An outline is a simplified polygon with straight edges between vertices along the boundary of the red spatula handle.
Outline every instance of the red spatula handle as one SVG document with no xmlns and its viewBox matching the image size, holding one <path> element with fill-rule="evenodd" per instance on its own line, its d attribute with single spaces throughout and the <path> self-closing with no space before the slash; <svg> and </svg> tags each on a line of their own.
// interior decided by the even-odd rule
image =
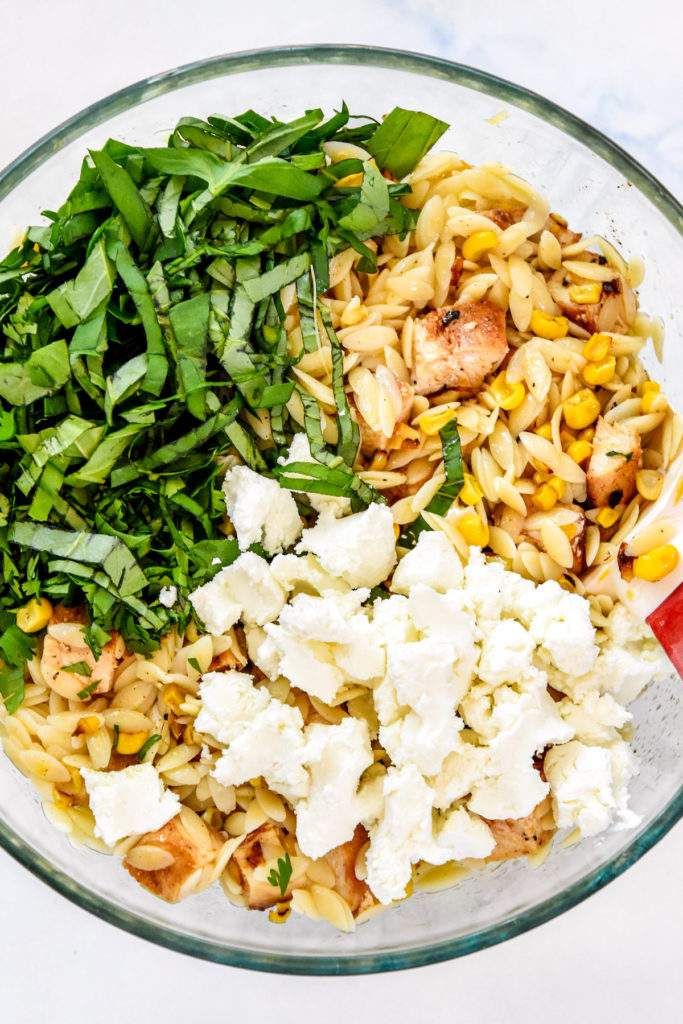
<svg viewBox="0 0 683 1024">
<path fill-rule="evenodd" d="M 647 621 L 679 674 L 683 677 L 683 582 L 647 617 Z"/>
</svg>

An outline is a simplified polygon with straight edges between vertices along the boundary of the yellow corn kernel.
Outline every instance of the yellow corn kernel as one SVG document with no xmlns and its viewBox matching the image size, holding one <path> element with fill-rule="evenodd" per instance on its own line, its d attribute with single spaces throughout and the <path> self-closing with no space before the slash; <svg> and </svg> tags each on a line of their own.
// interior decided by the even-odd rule
<svg viewBox="0 0 683 1024">
<path fill-rule="evenodd" d="M 574 440 L 574 435 L 567 430 L 561 428 L 560 433 L 560 439 L 562 447 L 566 450 L 569 446 Z"/>
<path fill-rule="evenodd" d="M 34 598 L 27 603 L 24 607 L 18 610 L 16 617 L 16 623 L 20 630 L 26 633 L 32 633 L 40 631 L 47 626 L 53 611 L 52 604 L 45 598 L 38 599 Z"/>
<path fill-rule="evenodd" d="M 66 809 L 71 806 L 72 802 L 70 797 L 63 793 L 55 787 L 53 787 L 52 795 L 53 797 L 53 802 L 59 809 Z"/>
<path fill-rule="evenodd" d="M 76 731 L 81 734 L 90 735 L 94 734 L 99 728 L 101 724 L 99 716 L 95 715 L 82 717 L 80 720 Z"/>
<path fill-rule="evenodd" d="M 508 382 L 506 373 L 502 372 L 490 383 L 490 391 L 499 407 L 506 411 L 514 409 L 521 405 L 525 398 L 526 392 L 523 382 L 516 382 L 512 383 Z"/>
<path fill-rule="evenodd" d="M 674 570 L 679 562 L 679 551 L 673 544 L 666 544 L 655 548 L 645 554 L 638 556 L 635 560 L 633 566 L 634 575 L 639 578 L 651 582 L 656 582 L 662 579 Z"/>
<path fill-rule="evenodd" d="M 76 795 L 83 793 L 84 789 L 84 782 L 79 769 L 73 766 L 67 765 L 71 781 L 71 787 Z"/>
<path fill-rule="evenodd" d="M 544 471 L 536 471 L 533 475 L 533 482 L 538 486 L 547 483 L 549 479 L 549 473 Z"/>
<path fill-rule="evenodd" d="M 401 423 L 396 426 L 387 446 L 389 451 L 401 449 L 407 441 L 409 442 L 408 447 L 417 447 L 420 439 L 420 432 L 416 430 L 405 423 Z"/>
<path fill-rule="evenodd" d="M 483 492 L 472 475 L 468 473 L 464 473 L 464 484 L 459 494 L 460 501 L 467 506 L 471 506 L 476 504 L 483 498 Z"/>
<path fill-rule="evenodd" d="M 584 440 L 589 442 L 592 444 L 594 438 L 595 430 L 592 426 L 588 428 L 583 430 L 578 434 L 578 440 Z"/>
<path fill-rule="evenodd" d="M 400 534 L 400 528 L 399 524 L 395 523 L 393 525 L 395 540 L 398 541 Z"/>
<path fill-rule="evenodd" d="M 592 282 L 584 284 L 575 284 L 569 287 L 569 297 L 572 302 L 579 304 L 593 304 L 599 302 L 602 294 L 602 286 L 600 282 Z"/>
<path fill-rule="evenodd" d="M 183 741 L 188 745 L 196 745 L 201 746 L 202 742 L 192 723 L 188 723 L 183 730 Z"/>
<path fill-rule="evenodd" d="M 548 485 L 554 489 L 560 501 L 562 499 L 566 491 L 566 483 L 558 477 L 553 475 L 548 479 Z"/>
<path fill-rule="evenodd" d="M 285 922 L 290 915 L 291 911 L 290 903 L 286 902 L 279 902 L 269 912 L 269 919 L 271 923 L 281 924 Z"/>
<path fill-rule="evenodd" d="M 605 507 L 599 510 L 596 520 L 599 526 L 608 529 L 615 525 L 621 516 L 623 509 L 618 506 L 614 508 Z"/>
<path fill-rule="evenodd" d="M 361 187 L 363 180 L 363 172 L 356 172 L 337 180 L 335 187 Z"/>
<path fill-rule="evenodd" d="M 607 357 L 611 344 L 611 340 L 608 335 L 600 333 L 595 333 L 585 344 L 582 351 L 583 356 L 590 361 L 595 362 L 600 362 Z"/>
<path fill-rule="evenodd" d="M 496 247 L 498 243 L 498 237 L 497 233 L 491 230 L 476 231 L 463 242 L 461 250 L 464 259 L 470 261 L 476 261 L 486 252 Z"/>
<path fill-rule="evenodd" d="M 550 422 L 546 422 L 540 427 L 535 430 L 535 433 L 540 436 L 547 440 L 552 440 L 552 427 Z"/>
<path fill-rule="evenodd" d="M 616 370 L 616 357 L 610 356 L 598 362 L 591 362 L 587 363 L 582 372 L 584 380 L 591 386 L 601 386 L 609 382 L 614 377 Z"/>
<path fill-rule="evenodd" d="M 186 641 L 190 644 L 195 642 L 199 638 L 199 634 L 196 625 L 193 621 L 189 621 L 187 625 L 185 631 L 185 637 Z"/>
<path fill-rule="evenodd" d="M 368 317 L 369 311 L 365 305 L 358 305 L 357 306 L 345 309 L 340 318 L 342 327 L 354 326 L 360 323 Z"/>
<path fill-rule="evenodd" d="M 555 488 L 549 483 L 545 483 L 540 486 L 531 499 L 533 505 L 543 511 L 548 511 L 554 507 L 558 500 L 558 494 Z"/>
<path fill-rule="evenodd" d="M 660 393 L 661 389 L 660 384 L 654 381 L 648 381 L 643 382 L 640 386 L 639 391 L 642 397 L 648 394 L 655 394 Z"/>
<path fill-rule="evenodd" d="M 654 501 L 658 499 L 662 490 L 664 479 L 663 475 L 654 470 L 648 469 L 643 469 L 638 471 L 636 478 L 636 486 L 639 494 L 648 501 Z"/>
<path fill-rule="evenodd" d="M 532 313 L 530 320 L 530 330 L 537 336 L 549 340 L 555 340 L 566 336 L 568 329 L 568 319 L 562 316 L 552 317 L 536 307 Z"/>
<path fill-rule="evenodd" d="M 565 401 L 563 407 L 563 413 L 565 421 L 570 429 L 581 430 L 595 421 L 600 413 L 600 404 L 596 396 L 589 389 L 584 388 Z"/>
<path fill-rule="evenodd" d="M 467 544 L 471 546 L 485 547 L 488 543 L 489 539 L 489 528 L 487 523 L 483 522 L 479 515 L 472 513 L 468 513 L 459 520 L 457 525 Z"/>
<path fill-rule="evenodd" d="M 374 471 L 380 471 L 385 469 L 387 462 L 388 456 L 386 452 L 380 451 L 375 454 L 369 466 L 369 470 Z"/>
<path fill-rule="evenodd" d="M 175 682 L 165 686 L 162 692 L 162 700 L 176 715 L 180 714 L 180 704 L 185 698 L 185 692 Z"/>
<path fill-rule="evenodd" d="M 421 415 L 418 420 L 419 427 L 422 431 L 429 436 L 436 435 L 443 426 L 453 419 L 456 414 L 454 409 L 446 407 L 431 409 Z"/>
<path fill-rule="evenodd" d="M 118 738 L 117 749 L 121 754 L 134 754 L 138 753 L 148 738 L 148 732 L 145 730 L 141 731 L 128 733 L 120 733 Z"/>
<path fill-rule="evenodd" d="M 647 381 L 642 386 L 641 411 L 644 414 L 654 411 L 664 411 L 666 407 L 666 401 L 661 394 L 661 390 L 660 385 L 655 382 Z"/>
<path fill-rule="evenodd" d="M 567 447 L 567 454 L 579 465 L 589 458 L 592 453 L 592 444 L 586 440 L 575 440 Z"/>
</svg>

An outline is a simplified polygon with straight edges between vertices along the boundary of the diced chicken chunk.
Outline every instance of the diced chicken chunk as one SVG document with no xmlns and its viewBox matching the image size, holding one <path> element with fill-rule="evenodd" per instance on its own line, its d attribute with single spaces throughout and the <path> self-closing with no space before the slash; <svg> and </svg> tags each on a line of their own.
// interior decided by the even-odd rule
<svg viewBox="0 0 683 1024">
<path fill-rule="evenodd" d="M 248 908 L 263 910 L 282 901 L 290 899 L 295 886 L 291 878 L 285 893 L 268 881 L 270 870 L 267 865 L 275 863 L 286 855 L 284 831 L 268 822 L 247 835 L 244 841 L 234 853 L 234 860 L 239 869 L 243 886 L 248 898 Z M 303 884 L 304 879 L 300 879 L 299 886 Z"/>
<path fill-rule="evenodd" d="M 177 815 L 159 830 L 144 834 L 123 860 L 123 866 L 144 888 L 167 902 L 174 903 L 201 889 L 203 870 L 215 861 L 225 841 L 225 836 L 201 822 L 201 827 L 193 828 L 191 833 L 183 824 L 181 815 Z"/>
<path fill-rule="evenodd" d="M 570 320 L 591 333 L 604 331 L 622 333 L 627 331 L 637 312 L 637 305 L 633 291 L 620 273 L 615 268 L 612 279 L 601 283 L 601 298 L 595 303 L 584 303 L 576 302 L 571 290 L 574 286 L 596 283 L 570 272 L 564 267 L 554 273 L 548 283 L 550 294 L 561 310 Z M 576 258 L 589 263 L 599 262 L 599 257 L 592 253 L 585 253 Z"/>
<path fill-rule="evenodd" d="M 483 215 L 497 225 L 500 229 L 504 230 L 512 225 L 517 223 L 522 220 L 526 211 L 526 207 L 515 207 L 510 209 L 498 208 L 482 211 Z"/>
<path fill-rule="evenodd" d="M 570 230 L 565 221 L 557 215 L 551 213 L 545 225 L 545 229 L 551 232 L 558 240 L 561 246 L 563 247 L 575 244 L 581 239 L 581 233 Z"/>
<path fill-rule="evenodd" d="M 508 350 L 504 312 L 490 300 L 467 302 L 435 310 L 415 321 L 413 337 L 413 369 L 416 394 L 429 395 L 446 388 L 470 391 L 476 391 L 487 376 L 500 365 Z"/>
<path fill-rule="evenodd" d="M 361 441 L 361 452 L 365 457 L 369 457 L 379 451 L 386 451 L 391 439 L 382 432 L 373 430 L 368 424 L 357 409 L 357 417 L 359 425 Z M 410 417 L 414 393 L 412 386 L 403 380 L 397 380 L 396 384 L 401 398 L 401 404 L 396 416 L 396 425 L 406 422 Z"/>
<path fill-rule="evenodd" d="M 41 659 L 41 670 L 48 686 L 62 696 L 71 699 L 76 699 L 78 693 L 97 681 L 97 685 L 89 693 L 95 695 L 108 692 L 111 688 L 116 670 L 125 652 L 125 646 L 121 637 L 114 632 L 111 640 L 103 647 L 99 659 L 95 658 L 83 637 L 82 627 L 88 624 L 83 610 L 58 607 L 49 622 Z M 84 661 L 90 670 L 89 674 L 66 671 L 64 667 Z"/>
<path fill-rule="evenodd" d="M 329 864 L 335 875 L 335 889 L 346 901 L 354 917 L 358 916 L 377 902 L 365 881 L 358 879 L 355 870 L 356 860 L 361 849 L 368 841 L 368 833 L 362 825 L 358 825 L 351 840 L 331 850 L 324 856 L 324 860 Z"/>
<path fill-rule="evenodd" d="M 636 476 L 642 461 L 642 449 L 639 434 L 635 428 L 621 423 L 609 423 L 602 417 L 598 419 L 593 441 L 593 451 L 586 470 L 588 497 L 595 507 L 614 506 L 630 501 L 636 490 Z"/>
<path fill-rule="evenodd" d="M 585 567 L 585 547 L 586 519 L 582 508 L 577 505 L 564 505 L 558 504 L 553 511 L 553 516 L 562 515 L 561 528 L 567 533 L 574 559 L 571 570 L 575 574 L 581 573 Z M 542 534 L 539 526 L 534 524 L 540 515 L 537 513 L 529 517 L 529 522 L 523 521 L 522 526 L 518 540 L 526 538 L 530 540 L 539 548 L 543 548 Z"/>
<path fill-rule="evenodd" d="M 485 859 L 489 862 L 512 859 L 533 853 L 542 847 L 556 832 L 556 827 L 552 821 L 552 807 L 550 797 L 546 797 L 527 817 L 519 819 L 484 819 L 491 830 L 496 841 L 496 846 L 490 855 Z"/>
</svg>

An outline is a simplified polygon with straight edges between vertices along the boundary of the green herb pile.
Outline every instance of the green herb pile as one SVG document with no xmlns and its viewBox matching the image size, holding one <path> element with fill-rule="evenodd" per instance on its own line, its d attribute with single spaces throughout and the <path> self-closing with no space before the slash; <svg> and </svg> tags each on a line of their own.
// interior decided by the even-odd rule
<svg viewBox="0 0 683 1024">
<path fill-rule="evenodd" d="M 390 234 L 405 236 L 417 217 L 399 201 L 410 187 L 394 181 L 407 175 L 448 126 L 426 114 L 396 109 L 381 122 L 350 117 L 346 105 L 327 122 L 317 109 L 287 124 L 267 119 L 251 110 L 235 118 L 182 119 L 164 148 L 136 148 L 114 140 L 86 158 L 70 197 L 0 263 L 0 326 L 3 338 L 0 372 L 0 548 L 2 556 L 0 595 L 0 693 L 12 692 L 33 643 L 14 626 L 14 611 L 36 595 L 67 605 L 85 603 L 93 628 L 120 630 L 130 650 L 149 652 L 175 623 L 181 628 L 192 611 L 182 596 L 203 583 L 238 554 L 236 541 L 219 532 L 225 509 L 217 457 L 236 450 L 247 465 L 298 491 L 348 495 L 355 509 L 380 498 L 353 473 L 359 435 L 344 392 L 342 351 L 321 296 L 329 286 L 329 259 L 351 246 L 358 252 L 360 272 L 375 272 L 377 258 L 366 240 Z M 288 353 L 280 288 L 295 284 L 305 353 L 318 349 L 323 331 L 331 347 L 338 441 L 330 447 L 323 442 L 318 404 L 295 382 Z M 297 428 L 285 407 L 298 389 L 315 463 L 276 464 Z M 329 140 L 358 143 L 373 155 L 374 163 L 351 159 L 329 166 L 321 145 Z M 273 438 L 266 444 L 253 433 L 248 415 L 266 408 Z M 157 601 L 161 586 L 176 585 L 182 599 L 170 611 Z M 359 188 L 336 183 L 361 171 Z M 458 467 L 447 462 L 448 487 Z"/>
</svg>

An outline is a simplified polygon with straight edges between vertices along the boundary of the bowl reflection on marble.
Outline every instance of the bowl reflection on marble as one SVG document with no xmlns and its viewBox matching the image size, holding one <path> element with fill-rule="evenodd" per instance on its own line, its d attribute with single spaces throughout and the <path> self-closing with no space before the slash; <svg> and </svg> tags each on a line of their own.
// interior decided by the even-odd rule
<svg viewBox="0 0 683 1024">
<path fill-rule="evenodd" d="M 396 105 L 427 111 L 452 125 L 437 147 L 455 149 L 470 162 L 501 161 L 548 194 L 553 208 L 586 234 L 602 233 L 627 255 L 641 254 L 648 270 L 639 292 L 642 309 L 664 318 L 669 343 L 661 366 L 647 350 L 642 360 L 680 409 L 683 405 L 680 360 L 671 342 L 682 332 L 683 310 L 675 300 L 682 251 L 682 208 L 652 176 L 601 134 L 542 98 L 491 76 L 441 60 L 388 50 L 334 46 L 292 48 L 227 56 L 192 65 L 143 81 L 85 110 L 32 147 L 0 175 L 0 246 L 6 250 L 15 229 L 35 222 L 41 210 L 60 203 L 77 175 L 83 154 L 113 136 L 132 144 L 160 144 L 181 115 L 236 114 L 249 107 L 288 120 L 317 105 L 329 113 L 345 99 L 351 111 L 380 116 Z M 683 812 L 683 703 L 679 698 L 680 679 L 673 677 L 652 687 L 632 705 L 635 727 L 634 746 L 642 770 L 631 786 L 631 806 L 642 819 L 634 830 L 613 831 L 564 849 L 558 845 L 540 868 L 513 861 L 473 874 L 457 887 L 437 894 L 421 894 L 371 919 L 350 935 L 293 915 L 283 928 L 270 924 L 267 916 L 231 907 L 218 886 L 178 905 L 164 904 L 136 885 L 115 860 L 72 845 L 46 821 L 33 788 L 4 757 L 0 757 L 0 844 L 27 868 L 77 904 L 135 934 L 192 955 L 250 968 L 293 973 L 351 973 L 398 969 L 450 958 L 499 942 L 554 917 L 591 894 L 633 863 L 672 827 Z"/>
</svg>

